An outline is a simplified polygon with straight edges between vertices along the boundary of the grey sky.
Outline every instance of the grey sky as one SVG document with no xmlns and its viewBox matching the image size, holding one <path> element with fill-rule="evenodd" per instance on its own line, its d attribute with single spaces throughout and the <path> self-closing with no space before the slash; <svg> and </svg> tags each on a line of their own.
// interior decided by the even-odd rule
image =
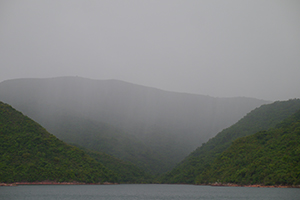
<svg viewBox="0 0 300 200">
<path fill-rule="evenodd" d="M 144 1 L 140 0 L 99 1 L 73 0 L 66 1 L 56 0 L 41 1 L 7 0 L 0 0 L 0 81 L 16 78 L 34 77 L 38 78 L 62 76 L 78 76 L 96 79 L 116 79 L 172 91 L 202 94 L 219 97 L 245 96 L 269 100 L 281 100 L 300 97 L 300 1 L 253 0 L 247 1 L 235 0 L 219 1 L 209 0 L 205 1 L 171 0 Z"/>
</svg>

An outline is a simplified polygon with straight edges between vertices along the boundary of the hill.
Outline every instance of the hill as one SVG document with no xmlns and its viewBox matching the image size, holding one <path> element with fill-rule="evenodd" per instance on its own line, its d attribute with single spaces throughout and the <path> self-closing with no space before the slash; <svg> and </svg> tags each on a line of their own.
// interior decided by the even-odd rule
<svg viewBox="0 0 300 200">
<path fill-rule="evenodd" d="M 160 182 L 169 183 L 195 183 L 195 178 L 201 174 L 205 170 L 206 170 L 217 157 L 230 146 L 235 139 L 246 136 L 251 135 L 260 131 L 267 130 L 288 117 L 300 109 L 300 99 L 293 99 L 295 100 L 273 102 L 274 103 L 262 106 L 253 110 L 235 124 L 219 133 L 213 138 L 208 141 L 209 142 L 204 143 L 186 158 L 172 170 L 164 175 L 160 180 Z"/>
<path fill-rule="evenodd" d="M 65 181 L 69 182 L 74 181 L 90 183 L 107 182 L 136 182 L 144 180 L 144 177 L 147 177 L 146 173 L 131 164 L 125 162 L 114 158 L 108 155 L 98 153 L 91 156 L 78 148 L 67 144 L 58 139 L 47 131 L 41 126 L 29 118 L 8 105 L 0 102 L 0 182 L 5 182 L 7 183 L 25 181 L 31 182 L 42 181 L 56 181 L 60 182 Z M 128 172 L 123 174 L 123 171 Z"/>
<path fill-rule="evenodd" d="M 235 140 L 229 148 L 220 155 L 217 158 L 203 173 L 196 178 L 196 183 L 212 183 L 216 182 L 242 184 L 281 185 L 300 185 L 300 110 L 275 128 L 272 128 L 267 131 L 262 131 L 250 136 L 243 137 Z"/>
<path fill-rule="evenodd" d="M 160 173 L 165 172 L 173 167 L 202 143 L 212 137 L 221 130 L 233 124 L 250 111 L 259 106 L 269 102 L 250 98 L 214 98 L 209 96 L 169 92 L 115 80 L 93 80 L 75 77 L 61 77 L 46 79 L 24 79 L 10 80 L 0 83 L 0 100 L 10 104 L 36 121 L 57 137 L 67 142 L 78 144 L 97 151 L 101 151 L 133 163 L 154 173 Z"/>
<path fill-rule="evenodd" d="M 108 153 L 113 156 L 128 162 L 133 163 L 140 168 L 150 172 L 157 171 L 161 171 L 162 166 L 168 166 L 167 160 L 160 154 L 156 151 L 152 150 L 135 137 L 120 129 L 108 124 L 94 120 L 83 118 L 79 116 L 61 115 L 56 117 L 63 120 L 47 123 L 50 128 L 51 133 L 56 133 L 57 137 L 67 143 L 81 146 L 93 151 L 104 152 Z"/>
</svg>

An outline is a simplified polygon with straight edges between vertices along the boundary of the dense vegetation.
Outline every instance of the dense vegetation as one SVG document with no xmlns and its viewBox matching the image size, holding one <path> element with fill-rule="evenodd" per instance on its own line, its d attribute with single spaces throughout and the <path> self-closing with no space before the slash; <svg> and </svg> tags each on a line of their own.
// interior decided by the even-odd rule
<svg viewBox="0 0 300 200">
<path fill-rule="evenodd" d="M 293 99 L 295 100 L 284 101 L 271 103 L 273 104 L 264 105 L 254 110 L 249 113 L 235 124 L 228 128 L 221 131 L 218 135 L 211 139 L 193 152 L 176 167 L 171 171 L 164 175 L 159 181 L 165 183 L 195 183 L 195 178 L 200 175 L 203 171 L 207 169 L 216 158 L 225 150 L 230 146 L 235 139 L 245 136 L 253 134 L 259 131 L 267 130 L 272 127 L 275 127 L 276 124 L 280 122 L 300 109 L 300 99 Z"/>
<path fill-rule="evenodd" d="M 124 161 L 114 157 L 105 153 L 94 151 L 93 151 L 79 146 L 77 147 L 83 150 L 84 150 L 86 154 L 93 158 L 97 161 L 101 163 L 107 168 L 111 170 L 117 174 L 118 182 L 119 183 L 151 183 L 153 178 L 153 176 L 148 173 L 144 170 L 141 169 L 135 165 L 129 162 Z"/>
<path fill-rule="evenodd" d="M 297 112 L 275 128 L 270 129 L 267 131 L 262 131 L 250 136 L 248 136 L 235 140 L 230 147 L 220 155 L 218 157 L 203 173 L 196 178 L 196 184 L 220 182 L 225 183 L 248 184 L 277 185 L 300 185 L 300 111 Z"/>
<path fill-rule="evenodd" d="M 13 182 L 26 181 L 30 182 L 47 180 L 60 182 L 65 181 L 74 181 L 91 183 L 100 182 L 144 182 L 147 175 L 143 171 L 132 165 L 114 158 L 105 154 L 99 154 L 90 152 L 90 156 L 82 150 L 76 147 L 66 144 L 47 132 L 44 128 L 26 116 L 0 101 L 0 182 Z M 105 163 L 105 166 L 100 163 Z"/>
<path fill-rule="evenodd" d="M 153 174 L 166 172 L 174 167 L 177 163 L 181 161 L 203 142 L 205 142 L 221 130 L 233 124 L 251 110 L 268 102 L 251 98 L 217 98 L 201 95 L 170 92 L 114 80 L 94 80 L 76 77 L 60 77 L 45 79 L 18 79 L 5 81 L 0 83 L 0 100 L 11 105 L 43 126 L 51 133 L 65 142 L 76 144 L 95 151 L 103 152 L 133 163 L 139 167 L 148 171 Z"/>
</svg>

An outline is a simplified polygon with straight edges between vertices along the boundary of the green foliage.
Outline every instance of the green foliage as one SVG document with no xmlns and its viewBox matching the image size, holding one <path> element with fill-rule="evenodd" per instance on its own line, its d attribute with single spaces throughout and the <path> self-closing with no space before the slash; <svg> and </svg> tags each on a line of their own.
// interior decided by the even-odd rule
<svg viewBox="0 0 300 200">
<path fill-rule="evenodd" d="M 220 155 L 218 157 L 209 167 L 196 178 L 196 183 L 211 183 L 215 182 L 245 184 L 280 185 L 300 185 L 300 111 L 299 111 L 275 127 L 267 131 L 262 131 L 250 136 L 240 138 L 234 141 L 230 147 Z"/>
<path fill-rule="evenodd" d="M 246 136 L 251 135 L 259 131 L 263 131 L 276 126 L 276 124 L 280 122 L 297 111 L 300 107 L 300 99 L 293 99 L 295 100 L 284 101 L 271 103 L 273 104 L 264 105 L 254 110 L 249 113 L 235 124 L 217 134 L 214 138 L 210 139 L 207 143 L 204 143 L 180 163 L 174 169 L 167 173 L 159 179 L 159 182 L 168 183 L 195 183 L 195 178 L 201 174 L 205 169 L 211 165 L 211 163 L 229 147 L 235 139 Z"/>
<path fill-rule="evenodd" d="M 147 173 L 143 170 L 139 168 L 135 165 L 129 162 L 124 161 L 102 152 L 92 151 L 78 146 L 78 147 L 86 152 L 89 156 L 93 158 L 97 161 L 101 163 L 107 168 L 115 172 L 118 178 L 118 182 L 121 183 L 151 183 L 153 178 L 152 175 L 151 175 Z"/>
<path fill-rule="evenodd" d="M 7 182 L 7 183 L 23 181 L 27 181 L 31 182 L 48 180 L 53 181 L 74 181 L 90 183 L 107 182 L 105 181 L 116 182 L 118 178 L 115 173 L 105 167 L 99 162 L 89 156 L 83 151 L 73 146 L 66 144 L 47 132 L 45 129 L 38 124 L 6 104 L 0 102 L 0 182 Z"/>
</svg>

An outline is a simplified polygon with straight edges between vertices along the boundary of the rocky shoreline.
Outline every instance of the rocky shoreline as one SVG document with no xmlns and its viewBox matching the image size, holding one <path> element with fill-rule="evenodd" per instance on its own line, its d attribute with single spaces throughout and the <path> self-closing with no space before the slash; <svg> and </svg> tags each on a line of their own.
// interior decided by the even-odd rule
<svg viewBox="0 0 300 200">
<path fill-rule="evenodd" d="M 241 185 L 230 183 L 224 183 L 226 184 L 220 183 L 215 183 L 211 184 L 207 184 L 207 185 L 212 186 L 219 186 L 236 187 L 254 187 L 261 188 L 259 187 L 264 188 L 300 188 L 300 185 L 262 185 L 258 184 L 250 185 Z"/>
<path fill-rule="evenodd" d="M 0 186 L 10 186 L 27 185 L 114 185 L 118 183 L 115 183 L 108 182 L 100 183 L 91 183 L 75 182 L 63 182 L 47 181 L 43 181 L 39 182 L 23 182 L 7 183 L 0 183 Z"/>
</svg>

